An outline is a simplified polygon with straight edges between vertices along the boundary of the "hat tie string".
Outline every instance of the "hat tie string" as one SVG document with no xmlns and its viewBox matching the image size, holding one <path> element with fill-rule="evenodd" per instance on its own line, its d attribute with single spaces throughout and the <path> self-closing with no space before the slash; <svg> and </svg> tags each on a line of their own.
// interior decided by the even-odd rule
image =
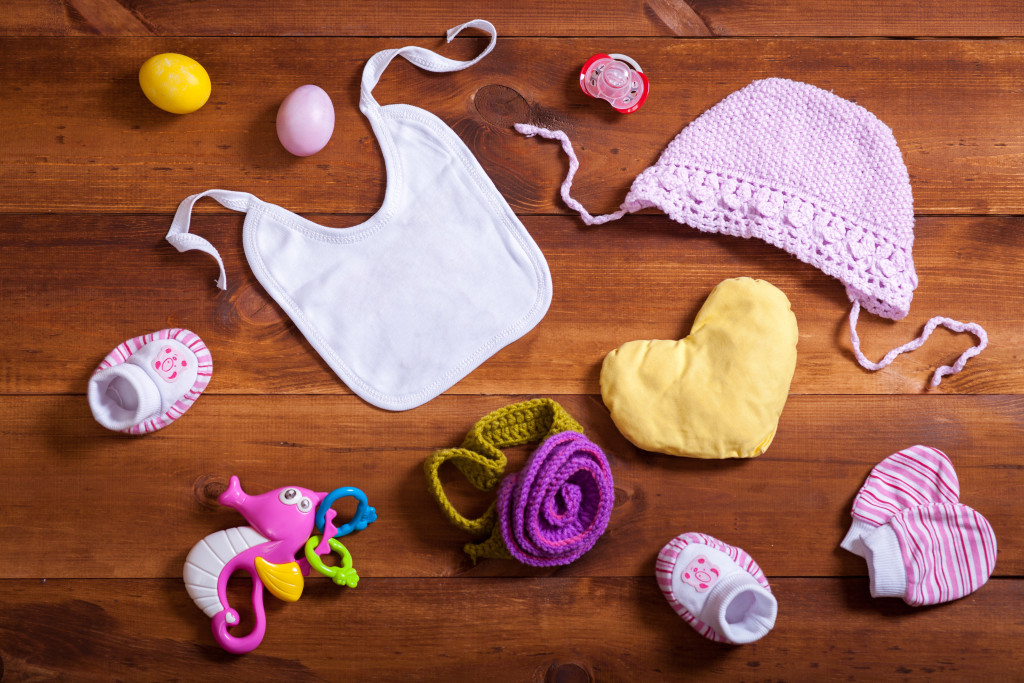
<svg viewBox="0 0 1024 683">
<path fill-rule="evenodd" d="M 921 347 L 936 328 L 940 325 L 956 333 L 968 332 L 977 337 L 979 343 L 963 352 L 952 366 L 941 366 L 935 370 L 931 382 L 933 388 L 938 386 L 944 376 L 955 374 L 962 370 L 969 359 L 980 354 L 988 345 L 988 336 L 984 328 L 975 323 L 965 323 L 941 316 L 933 317 L 928 321 L 919 337 L 891 350 L 877 363 L 871 361 L 861 352 L 859 335 L 856 328 L 861 307 L 859 302 L 853 299 L 849 318 L 850 324 L 850 338 L 854 354 L 861 366 L 872 371 L 876 371 L 889 365 L 900 354 L 913 351 Z"/>
</svg>

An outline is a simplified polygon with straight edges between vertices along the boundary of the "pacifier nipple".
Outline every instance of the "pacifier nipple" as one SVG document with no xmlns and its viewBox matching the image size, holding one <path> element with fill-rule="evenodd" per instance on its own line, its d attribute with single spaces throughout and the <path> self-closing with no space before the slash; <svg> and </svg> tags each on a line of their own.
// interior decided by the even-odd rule
<svg viewBox="0 0 1024 683">
<path fill-rule="evenodd" d="M 606 67 L 603 74 L 603 78 L 598 84 L 598 91 L 600 95 L 605 97 L 621 95 L 624 88 L 630 81 L 629 75 L 630 71 L 623 64 L 613 63 Z"/>
</svg>

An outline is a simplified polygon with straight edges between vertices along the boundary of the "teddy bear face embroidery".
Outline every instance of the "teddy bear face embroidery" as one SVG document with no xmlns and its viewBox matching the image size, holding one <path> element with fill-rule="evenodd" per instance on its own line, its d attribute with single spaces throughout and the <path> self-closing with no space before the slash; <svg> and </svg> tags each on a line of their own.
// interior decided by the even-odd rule
<svg viewBox="0 0 1024 683">
<path fill-rule="evenodd" d="M 154 361 L 154 369 L 161 378 L 168 382 L 173 382 L 177 380 L 179 376 L 179 370 L 184 370 L 187 366 L 187 361 L 179 357 L 178 353 L 168 346 L 164 346 Z"/>
<path fill-rule="evenodd" d="M 703 592 L 708 590 L 718 579 L 720 575 L 719 570 L 708 561 L 706 557 L 702 556 L 698 556 L 693 560 L 682 570 L 681 575 L 683 582 L 695 588 L 697 592 Z"/>
</svg>

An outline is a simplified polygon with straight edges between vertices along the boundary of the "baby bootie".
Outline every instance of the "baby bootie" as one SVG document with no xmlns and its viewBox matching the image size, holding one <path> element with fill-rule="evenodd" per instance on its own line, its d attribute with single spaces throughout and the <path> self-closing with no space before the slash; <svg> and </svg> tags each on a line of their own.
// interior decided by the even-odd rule
<svg viewBox="0 0 1024 683">
<path fill-rule="evenodd" d="M 104 359 L 89 380 L 87 396 L 94 418 L 107 429 L 134 434 L 148 433 L 167 426 L 187 411 L 208 385 L 212 371 L 212 356 L 203 341 L 192 332 L 179 328 L 170 328 L 131 339 L 118 346 Z"/>
<path fill-rule="evenodd" d="M 762 571 L 754 560 L 744 551 L 705 534 L 689 532 L 672 539 L 660 552 L 656 564 L 656 575 L 659 586 L 673 609 L 700 634 L 714 641 L 735 644 L 751 643 L 763 637 L 774 627 L 777 611 L 777 602 Z"/>
<path fill-rule="evenodd" d="M 863 539 L 889 520 L 894 515 L 912 507 L 937 503 L 958 503 L 960 494 L 960 488 L 958 478 L 950 460 L 943 452 L 926 446 L 916 445 L 889 456 L 875 466 L 855 498 L 852 511 L 853 522 L 846 536 L 840 544 L 842 548 L 862 557 L 866 557 Z"/>
<path fill-rule="evenodd" d="M 996 538 L 988 521 L 976 511 L 964 504 L 939 503 L 909 508 L 898 513 L 863 539 L 870 580 L 871 597 L 899 597 L 912 606 L 931 605 L 950 601 L 966 596 L 984 585 L 993 572 L 997 553 Z"/>
</svg>

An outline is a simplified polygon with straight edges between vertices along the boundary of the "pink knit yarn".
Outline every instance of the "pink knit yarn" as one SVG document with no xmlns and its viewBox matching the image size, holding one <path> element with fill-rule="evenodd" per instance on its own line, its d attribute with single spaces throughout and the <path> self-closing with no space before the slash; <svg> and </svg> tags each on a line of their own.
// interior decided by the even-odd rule
<svg viewBox="0 0 1024 683">
<path fill-rule="evenodd" d="M 979 325 L 934 317 L 921 337 L 891 352 L 880 363 L 872 363 L 861 352 L 855 326 L 860 307 L 895 321 L 907 316 L 918 280 L 912 257 L 914 214 L 909 175 L 891 130 L 866 109 L 815 86 L 773 77 L 754 82 L 724 99 L 690 124 L 668 145 L 657 162 L 637 177 L 619 211 L 603 216 L 592 216 L 568 194 L 578 163 L 565 133 L 517 123 L 519 133 L 560 140 L 570 159 L 570 170 L 562 187 L 562 199 L 581 214 L 586 224 L 603 224 L 644 208 L 656 207 L 676 221 L 706 232 L 761 239 L 788 252 L 844 283 L 851 302 L 851 342 L 860 365 L 874 371 L 889 364 L 900 353 L 918 348 L 937 325 L 977 335 L 981 343 L 964 353 L 954 366 L 937 369 L 931 385 L 937 386 L 942 376 L 959 371 L 967 359 L 985 349 L 988 337 Z"/>
</svg>

